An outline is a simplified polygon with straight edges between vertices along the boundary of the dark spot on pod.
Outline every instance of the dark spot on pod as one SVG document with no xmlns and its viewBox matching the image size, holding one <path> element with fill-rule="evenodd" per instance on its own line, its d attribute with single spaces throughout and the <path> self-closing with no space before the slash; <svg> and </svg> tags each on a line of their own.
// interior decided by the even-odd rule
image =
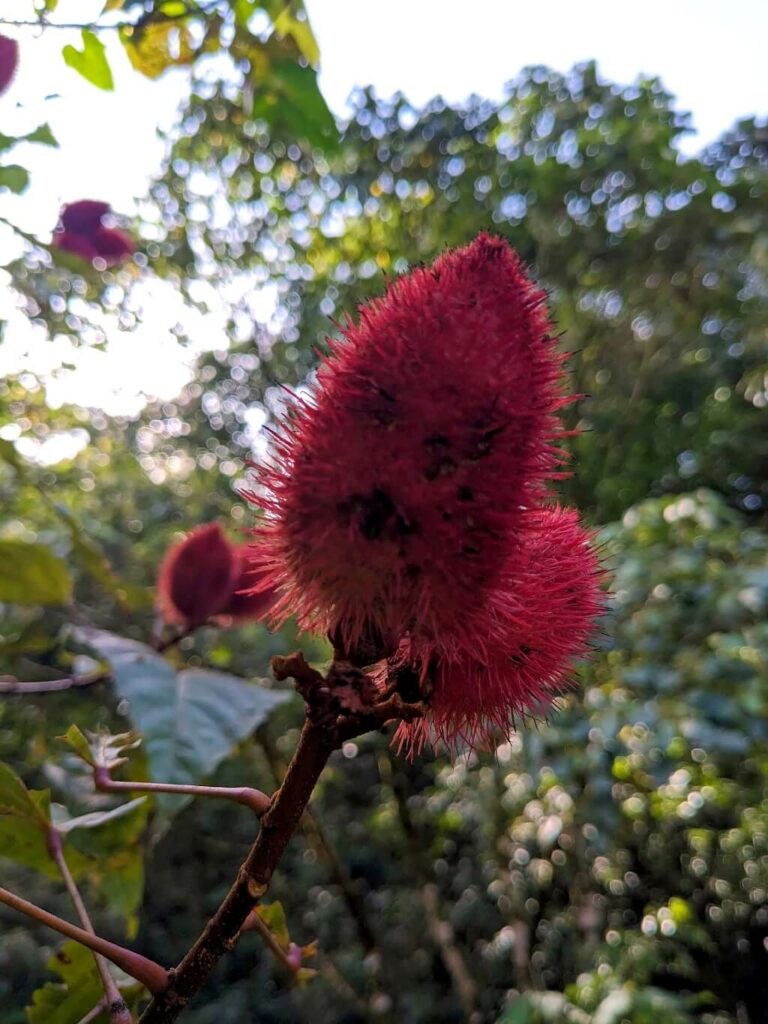
<svg viewBox="0 0 768 1024">
<path fill-rule="evenodd" d="M 343 521 L 349 524 L 355 523 L 366 538 L 371 540 L 376 539 L 381 535 L 387 523 L 395 515 L 395 507 L 389 495 L 383 489 L 375 488 L 370 495 L 353 494 L 345 501 L 339 504 L 338 509 Z"/>
<path fill-rule="evenodd" d="M 421 529 L 420 524 L 416 521 L 410 521 L 406 519 L 401 515 L 398 515 L 395 522 L 395 532 L 401 536 L 408 536 L 420 533 Z"/>
<path fill-rule="evenodd" d="M 479 546 L 472 544 L 464 544 L 461 549 L 461 555 L 475 555 L 480 554 L 481 550 Z"/>
<path fill-rule="evenodd" d="M 376 488 L 368 495 L 356 494 L 339 504 L 338 510 L 344 524 L 357 526 L 363 536 L 371 541 L 384 537 L 391 539 L 408 536 L 420 532 L 420 524 L 398 513 L 390 495 L 381 488 Z"/>
<path fill-rule="evenodd" d="M 448 456 L 444 456 L 431 464 L 424 472 L 424 477 L 428 480 L 433 480 L 440 476 L 447 476 L 454 472 L 457 468 L 457 464 L 454 459 Z"/>
<path fill-rule="evenodd" d="M 474 496 L 473 490 L 469 486 L 463 485 L 457 489 L 457 497 L 459 501 L 468 502 L 473 500 Z"/>
<path fill-rule="evenodd" d="M 395 507 L 390 496 L 384 491 L 377 488 L 366 501 L 365 507 L 361 511 L 360 530 L 367 539 L 378 539 L 387 523 L 395 513 Z"/>
<path fill-rule="evenodd" d="M 396 419 L 396 413 L 389 407 L 382 407 L 374 410 L 373 409 L 371 414 L 373 419 L 378 425 L 386 428 L 392 425 Z"/>
<path fill-rule="evenodd" d="M 450 447 L 450 441 L 448 437 L 439 433 L 438 435 L 432 435 L 424 438 L 424 445 L 429 448 L 435 450 Z"/>
</svg>

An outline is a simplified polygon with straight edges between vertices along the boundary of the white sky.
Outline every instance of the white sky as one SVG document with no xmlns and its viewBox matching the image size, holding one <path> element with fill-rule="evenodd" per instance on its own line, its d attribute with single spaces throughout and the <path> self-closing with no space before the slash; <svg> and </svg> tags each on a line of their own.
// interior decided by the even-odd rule
<svg viewBox="0 0 768 1024">
<path fill-rule="evenodd" d="M 691 110 L 698 136 L 683 146 L 689 153 L 715 138 L 741 116 L 768 114 L 768 0 L 646 0 L 642 5 L 594 0 L 548 0 L 534 4 L 511 0 L 305 0 L 322 53 L 321 87 L 332 109 L 343 115 L 346 97 L 356 84 L 373 84 L 382 96 L 400 90 L 417 105 L 438 93 L 457 101 L 472 93 L 499 97 L 503 84 L 527 64 L 543 63 L 565 71 L 578 61 L 595 58 L 604 77 L 627 85 L 641 74 L 658 74 L 683 110 Z M 133 72 L 117 41 L 106 39 L 116 87 L 114 94 L 97 91 L 64 64 L 59 51 L 67 41 L 78 45 L 78 33 L 4 28 L 0 30 L 21 40 L 21 65 L 16 80 L 0 102 L 0 132 L 13 135 L 48 120 L 62 147 L 58 150 L 30 145 L 10 156 L 32 170 L 32 184 L 23 197 L 0 196 L 0 215 L 45 239 L 54 226 L 61 203 L 84 197 L 109 200 L 117 211 L 130 213 L 163 155 L 154 128 L 170 125 L 186 84 L 186 73 L 173 71 L 154 83 Z M 67 353 L 83 367 L 58 379 L 55 400 L 94 401 L 94 379 L 99 378 L 99 403 L 112 412 L 134 412 L 142 389 L 171 398 L 188 372 L 168 328 L 178 317 L 173 296 L 155 287 L 150 301 L 157 310 L 154 331 L 127 343 L 125 335 L 110 342 L 107 355 Z M 0 373 L 21 361 L 40 369 L 55 363 L 55 351 L 40 352 L 42 340 L 15 326 L 0 349 Z M 102 8 L 103 0 L 60 0 L 55 17 L 62 21 L 86 21 Z M 32 0 L 0 0 L 0 18 L 29 18 Z M 10 238 L 0 229 L 0 259 L 7 257 Z M 222 338 L 209 339 L 209 347 L 222 347 Z M 8 311 L 0 294 L 0 317 Z"/>
</svg>

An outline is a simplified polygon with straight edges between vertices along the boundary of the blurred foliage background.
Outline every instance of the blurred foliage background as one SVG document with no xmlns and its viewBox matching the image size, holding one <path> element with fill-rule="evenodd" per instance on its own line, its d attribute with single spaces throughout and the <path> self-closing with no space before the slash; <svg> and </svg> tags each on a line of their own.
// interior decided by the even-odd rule
<svg viewBox="0 0 768 1024">
<path fill-rule="evenodd" d="M 768 489 L 768 126 L 745 120 L 696 157 L 682 158 L 674 144 L 688 124 L 658 80 L 610 84 L 588 63 L 564 75 L 540 66 L 517 73 L 498 104 L 474 97 L 457 106 L 358 92 L 349 122 L 336 126 L 316 85 L 317 48 L 301 6 L 238 1 L 231 4 L 106 4 L 130 24 L 121 33 L 135 67 L 153 77 L 178 62 L 192 66 L 192 90 L 167 141 L 167 159 L 130 225 L 140 251 L 128 265 L 100 271 L 32 237 L 4 273 L 17 307 L 35 324 L 37 345 L 104 346 L 106 321 L 129 333 L 145 321 L 139 287 L 149 279 L 173 287 L 186 311 L 175 330 L 183 357 L 189 317 L 211 318 L 230 340 L 197 358 L 189 382 L 174 401 L 150 401 L 133 417 L 105 415 L 96 382 L 90 408 L 46 404 L 46 380 L 21 367 L 0 385 L 0 671 L 22 680 L 49 679 L 86 666 L 79 629 L 92 626 L 145 642 L 151 634 L 155 568 L 167 546 L 194 525 L 219 518 L 235 538 L 251 519 L 237 489 L 286 393 L 307 380 L 334 322 L 410 267 L 489 228 L 508 238 L 548 290 L 580 400 L 569 410 L 575 473 L 560 490 L 602 533 L 615 581 L 598 653 L 549 725 L 519 732 L 494 755 L 425 756 L 410 765 L 393 755 L 383 734 L 348 745 L 333 760 L 273 886 L 297 942 L 319 939 L 318 976 L 305 988 L 292 987 L 253 936 L 240 943 L 186 1016 L 190 1022 L 542 1022 L 754 1024 L 768 1019 L 768 663 L 768 541 L 764 530 Z M 182 955 L 220 901 L 254 833 L 248 810 L 197 801 L 180 808 L 148 804 L 107 829 L 101 842 L 72 842 L 99 928 L 169 965 Z M 58 737 L 70 724 L 124 731 L 134 711 L 118 681 L 60 694 L 0 697 L 0 759 L 76 813 L 113 805 L 93 794 Z M 327 656 L 322 641 L 258 626 L 198 632 L 169 657 L 175 670 L 209 669 L 227 679 L 267 681 L 269 657 L 298 645 L 317 661 Z M 218 783 L 273 787 L 296 741 L 302 703 L 293 698 L 247 724 L 227 757 L 202 754 L 193 771 Z M 57 942 L 3 909 L 0 984 L 3 1024 L 21 1023 Z M 61 888 L 0 831 L 3 876 L 10 887 L 66 915 Z M 51 464 L 45 445 L 59 437 L 76 438 L 77 455 Z M 132 757 L 134 777 L 152 777 L 152 751 Z M 228 61 L 216 77 L 204 61 L 224 50 Z M 151 707 L 140 723 L 149 740 L 155 725 Z M 90 78 L 104 77 L 100 54 Z"/>
</svg>

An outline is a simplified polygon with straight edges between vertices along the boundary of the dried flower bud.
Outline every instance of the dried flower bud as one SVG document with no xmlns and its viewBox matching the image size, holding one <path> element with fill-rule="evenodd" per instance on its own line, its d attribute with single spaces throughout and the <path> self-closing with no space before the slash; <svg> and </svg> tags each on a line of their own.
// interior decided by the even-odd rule
<svg viewBox="0 0 768 1024">
<path fill-rule="evenodd" d="M 160 567 L 157 584 L 157 608 L 165 622 L 195 628 L 221 612 L 231 597 L 234 585 L 239 578 L 240 562 L 218 523 L 211 523 L 192 530 L 184 540 L 169 549 Z"/>
<path fill-rule="evenodd" d="M 13 80 L 18 66 L 19 56 L 19 49 L 17 40 L 0 35 L 0 95 L 6 92 Z"/>
<path fill-rule="evenodd" d="M 391 284 L 385 296 L 361 308 L 358 325 L 348 321 L 320 367 L 312 400 L 298 402 L 276 443 L 277 464 L 259 472 L 260 492 L 248 496 L 267 513 L 256 532 L 259 542 L 258 561 L 281 594 L 275 610 L 277 621 L 295 613 L 303 627 L 331 630 L 351 647 L 367 636 L 396 638 L 418 621 L 429 636 L 467 633 L 468 613 L 494 584 L 524 506 L 540 500 L 563 459 L 551 442 L 561 434 L 557 412 L 566 401 L 562 393 L 562 364 L 544 307 L 544 294 L 527 278 L 520 260 L 504 240 L 482 234 L 469 246 L 442 254 L 431 268 L 421 267 Z"/>
<path fill-rule="evenodd" d="M 417 752 L 427 741 L 476 745 L 507 736 L 520 719 L 545 712 L 569 684 L 575 660 L 587 653 L 595 622 L 605 603 L 601 587 L 605 577 L 591 534 L 580 525 L 575 510 L 555 507 L 527 512 L 524 526 L 489 599 L 475 611 L 476 633 L 486 639 L 472 649 L 461 645 L 461 638 L 444 636 L 439 643 L 419 637 L 418 631 L 401 645 L 400 661 L 414 666 L 431 689 L 428 717 L 399 726 L 395 741 Z"/>
</svg>

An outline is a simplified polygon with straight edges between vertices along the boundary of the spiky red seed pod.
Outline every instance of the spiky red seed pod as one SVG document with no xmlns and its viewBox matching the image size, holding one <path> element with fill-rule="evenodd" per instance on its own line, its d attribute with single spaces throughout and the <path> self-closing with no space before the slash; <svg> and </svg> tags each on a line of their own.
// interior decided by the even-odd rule
<svg viewBox="0 0 768 1024">
<path fill-rule="evenodd" d="M 157 610 L 165 622 L 195 628 L 221 612 L 231 597 L 234 585 L 239 578 L 240 562 L 218 523 L 212 523 L 197 528 L 190 532 L 185 539 L 168 550 L 159 569 L 157 584 Z"/>
<path fill-rule="evenodd" d="M 66 204 L 62 209 L 60 215 L 61 225 L 64 231 L 79 235 L 90 236 L 102 226 L 103 218 L 111 212 L 110 204 L 105 202 L 85 199 Z"/>
<path fill-rule="evenodd" d="M 400 660 L 412 664 L 421 675 L 431 674 L 433 686 L 428 717 L 399 726 L 395 741 L 416 752 L 428 741 L 455 744 L 486 745 L 507 737 L 519 720 L 544 713 L 570 683 L 575 661 L 587 653 L 597 618 L 604 607 L 603 583 L 605 576 L 592 534 L 580 525 L 576 510 L 553 507 L 527 513 L 523 527 L 489 599 L 474 612 L 478 632 L 483 632 L 486 641 L 473 649 L 464 647 L 452 637 L 443 637 L 441 644 L 419 638 L 418 631 L 401 647 Z"/>
<path fill-rule="evenodd" d="M 494 583 L 523 506 L 542 499 L 547 480 L 556 475 L 563 456 L 552 443 L 561 434 L 557 411 L 564 405 L 562 355 L 558 352 L 544 305 L 545 296 L 527 276 L 519 258 L 503 239 L 482 234 L 471 245 L 442 254 L 430 268 L 419 268 L 393 282 L 384 296 L 361 308 L 358 324 L 348 321 L 320 367 L 311 401 L 298 402 L 276 443 L 276 464 L 259 471 L 260 492 L 248 496 L 266 512 L 257 532 L 260 563 L 281 595 L 276 607 L 277 620 L 296 613 L 303 628 L 332 629 L 348 646 L 373 633 L 386 646 L 417 620 L 431 636 L 467 631 L 468 612 Z"/>
<path fill-rule="evenodd" d="M 66 231 L 55 232 L 53 238 L 53 245 L 59 250 L 71 253 L 90 263 L 98 254 L 96 249 L 90 237 Z"/>
<path fill-rule="evenodd" d="M 275 592 L 270 589 L 263 590 L 257 589 L 263 582 L 263 572 L 254 569 L 252 563 L 252 549 L 250 545 L 244 545 L 232 549 L 238 566 L 238 571 L 229 597 L 218 616 L 236 623 L 255 622 L 264 619 L 270 611 L 275 601 Z"/>
<path fill-rule="evenodd" d="M 96 256 L 104 260 L 107 266 L 114 266 L 134 254 L 136 247 L 134 241 L 127 233 L 117 228 L 101 228 L 92 235 L 93 245 L 96 251 Z"/>
<path fill-rule="evenodd" d="M 106 266 L 116 266 L 135 252 L 135 243 L 127 233 L 117 228 L 103 227 L 102 219 L 111 211 L 109 204 L 100 201 L 88 200 L 81 200 L 64 206 L 60 216 L 60 227 L 53 235 L 53 245 L 63 251 L 70 252 L 90 262 L 101 258 Z"/>
<path fill-rule="evenodd" d="M 18 66 L 19 56 L 19 49 L 17 40 L 0 35 L 0 95 L 6 92 L 13 80 Z"/>
</svg>

